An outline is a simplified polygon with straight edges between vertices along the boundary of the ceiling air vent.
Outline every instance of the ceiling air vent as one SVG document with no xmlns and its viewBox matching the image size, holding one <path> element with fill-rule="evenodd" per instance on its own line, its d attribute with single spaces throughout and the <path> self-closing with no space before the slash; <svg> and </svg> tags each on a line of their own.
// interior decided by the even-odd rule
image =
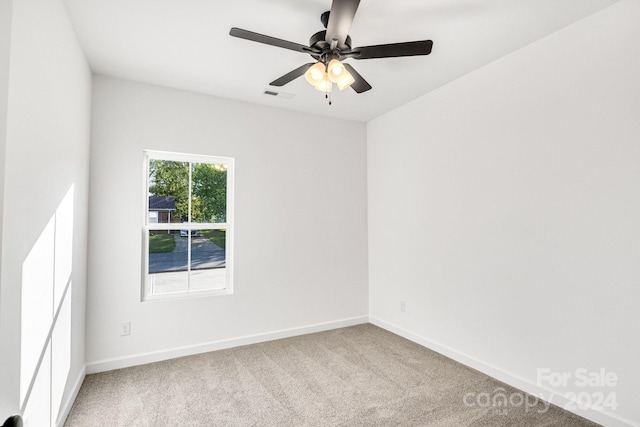
<svg viewBox="0 0 640 427">
<path fill-rule="evenodd" d="M 292 94 L 283 92 L 277 92 L 272 90 L 266 89 L 262 92 L 266 95 L 272 96 L 285 99 L 291 99 L 296 95 Z"/>
</svg>

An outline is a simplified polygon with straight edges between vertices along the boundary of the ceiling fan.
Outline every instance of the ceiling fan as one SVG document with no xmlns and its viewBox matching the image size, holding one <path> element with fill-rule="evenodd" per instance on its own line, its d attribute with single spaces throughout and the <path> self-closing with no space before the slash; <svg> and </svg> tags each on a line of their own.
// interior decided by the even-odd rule
<svg viewBox="0 0 640 427">
<path fill-rule="evenodd" d="M 316 61 L 305 64 L 271 82 L 271 86 L 283 86 L 304 74 L 307 81 L 318 90 L 326 93 L 331 92 L 334 82 L 340 90 L 350 87 L 358 93 L 362 93 L 371 89 L 371 85 L 349 64 L 341 61 L 351 58 L 358 60 L 367 59 L 425 55 L 431 53 L 433 42 L 429 40 L 416 41 L 359 47 L 353 48 L 351 38 L 348 34 L 357 10 L 360 0 L 333 0 L 330 11 L 324 12 L 321 16 L 321 21 L 326 30 L 320 31 L 311 36 L 308 46 L 234 27 L 230 31 L 231 36 L 309 54 Z"/>
</svg>

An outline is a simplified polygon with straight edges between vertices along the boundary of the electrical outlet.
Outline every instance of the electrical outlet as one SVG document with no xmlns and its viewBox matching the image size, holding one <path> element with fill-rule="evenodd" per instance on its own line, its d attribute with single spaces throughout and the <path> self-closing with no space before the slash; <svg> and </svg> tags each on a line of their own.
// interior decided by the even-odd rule
<svg viewBox="0 0 640 427">
<path fill-rule="evenodd" d="M 406 313 L 406 305 L 405 301 L 400 301 L 400 312 L 404 313 L 405 311 Z"/>
<path fill-rule="evenodd" d="M 131 322 L 127 321 L 128 322 L 123 322 L 121 323 L 120 332 L 120 336 L 126 336 L 130 335 L 131 331 Z"/>
</svg>

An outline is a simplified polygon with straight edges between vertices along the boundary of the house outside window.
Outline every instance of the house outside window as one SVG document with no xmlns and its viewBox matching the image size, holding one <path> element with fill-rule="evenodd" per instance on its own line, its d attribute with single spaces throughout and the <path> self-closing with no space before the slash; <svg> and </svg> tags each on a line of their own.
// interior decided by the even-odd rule
<svg viewBox="0 0 640 427">
<path fill-rule="evenodd" d="M 149 222 L 152 223 L 171 223 L 171 214 L 176 211 L 175 198 L 168 196 L 149 196 L 148 204 Z"/>
<path fill-rule="evenodd" d="M 233 180 L 234 162 L 232 158 L 151 151 L 144 151 L 144 187 L 145 201 L 143 221 L 143 300 L 148 300 L 226 294 L 232 293 L 233 287 L 233 237 Z"/>
</svg>

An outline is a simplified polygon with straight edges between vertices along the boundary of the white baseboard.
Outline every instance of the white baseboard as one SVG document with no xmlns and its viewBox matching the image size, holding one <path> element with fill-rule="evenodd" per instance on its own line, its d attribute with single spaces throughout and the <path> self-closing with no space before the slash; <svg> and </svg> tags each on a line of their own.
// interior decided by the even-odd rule
<svg viewBox="0 0 640 427">
<path fill-rule="evenodd" d="M 57 427 L 62 427 L 65 423 L 79 392 L 83 382 L 86 375 L 86 364 L 81 370 L 73 386 L 72 391 L 65 401 L 60 410 L 56 424 Z"/>
<path fill-rule="evenodd" d="M 546 401 L 562 408 L 573 402 L 557 391 L 543 387 L 508 372 L 502 369 L 446 346 L 374 317 L 370 317 L 369 321 L 373 324 L 448 357 L 462 364 L 479 371 L 504 383 L 537 397 L 544 396 Z M 577 415 L 607 427 L 640 427 L 640 424 L 610 412 L 591 408 L 582 410 L 570 410 L 576 405 L 570 405 L 567 410 Z"/>
<path fill-rule="evenodd" d="M 186 356 L 235 347 L 301 335 L 368 323 L 368 315 L 356 317 L 292 328 L 222 340 L 170 349 L 116 358 L 100 360 L 86 364 L 86 373 L 91 374 L 150 363 Z"/>
</svg>

